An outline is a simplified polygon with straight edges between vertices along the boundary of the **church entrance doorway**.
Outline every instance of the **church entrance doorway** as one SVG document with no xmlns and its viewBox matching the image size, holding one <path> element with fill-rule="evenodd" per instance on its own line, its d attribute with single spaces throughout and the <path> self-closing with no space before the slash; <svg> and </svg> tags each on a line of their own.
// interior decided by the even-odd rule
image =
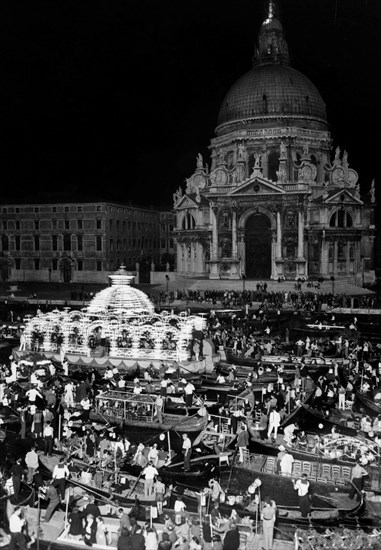
<svg viewBox="0 0 381 550">
<path fill-rule="evenodd" d="M 247 278 L 258 279 L 269 279 L 271 275 L 271 244 L 272 240 L 271 227 L 271 223 L 269 218 L 263 214 L 253 214 L 248 219 L 245 226 L 246 266 L 245 273 Z"/>
</svg>

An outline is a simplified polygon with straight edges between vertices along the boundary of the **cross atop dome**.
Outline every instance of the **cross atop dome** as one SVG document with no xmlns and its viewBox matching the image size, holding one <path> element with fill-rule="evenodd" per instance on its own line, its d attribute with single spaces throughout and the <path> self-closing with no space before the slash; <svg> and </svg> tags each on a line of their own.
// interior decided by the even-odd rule
<svg viewBox="0 0 381 550">
<path fill-rule="evenodd" d="M 275 16 L 275 5 L 273 0 L 269 0 L 268 9 L 268 15 L 261 26 L 258 38 L 258 45 L 253 60 L 253 65 L 261 65 L 279 63 L 288 65 L 289 59 L 288 47 L 284 37 L 282 24 Z"/>
</svg>

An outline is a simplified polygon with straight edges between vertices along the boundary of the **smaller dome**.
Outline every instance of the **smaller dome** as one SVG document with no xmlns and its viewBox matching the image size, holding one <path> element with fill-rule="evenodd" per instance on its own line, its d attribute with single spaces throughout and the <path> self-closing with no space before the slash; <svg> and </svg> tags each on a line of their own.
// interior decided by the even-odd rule
<svg viewBox="0 0 381 550">
<path fill-rule="evenodd" d="M 268 17 L 262 24 L 260 30 L 260 32 L 267 31 L 273 31 L 277 30 L 278 31 L 283 32 L 283 28 L 281 23 L 277 18 L 273 17 Z"/>
<path fill-rule="evenodd" d="M 117 271 L 110 275 L 112 285 L 96 294 L 96 295 L 90 303 L 87 309 L 87 313 L 91 315 L 108 314 L 114 313 L 119 316 L 121 314 L 128 316 L 130 314 L 146 314 L 150 315 L 154 313 L 154 306 L 145 293 L 131 286 L 133 276 L 128 273 L 122 265 Z"/>
</svg>

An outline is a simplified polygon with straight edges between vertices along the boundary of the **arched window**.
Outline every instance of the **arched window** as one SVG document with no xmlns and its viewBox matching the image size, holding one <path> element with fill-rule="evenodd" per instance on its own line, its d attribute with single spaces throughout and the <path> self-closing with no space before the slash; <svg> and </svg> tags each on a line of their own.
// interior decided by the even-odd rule
<svg viewBox="0 0 381 550">
<path fill-rule="evenodd" d="M 195 221 L 194 217 L 188 212 L 184 216 L 182 224 L 182 229 L 194 229 L 196 224 Z"/>
<path fill-rule="evenodd" d="M 4 235 L 1 237 L 2 247 L 2 251 L 8 251 L 9 249 L 9 241 L 8 236 Z"/>
<path fill-rule="evenodd" d="M 341 209 L 337 211 L 331 216 L 330 223 L 330 227 L 337 227 L 342 228 L 347 227 L 352 227 L 353 225 L 352 216 L 345 210 Z"/>
<path fill-rule="evenodd" d="M 71 235 L 69 234 L 65 234 L 63 240 L 64 247 L 64 251 L 71 251 Z"/>
</svg>

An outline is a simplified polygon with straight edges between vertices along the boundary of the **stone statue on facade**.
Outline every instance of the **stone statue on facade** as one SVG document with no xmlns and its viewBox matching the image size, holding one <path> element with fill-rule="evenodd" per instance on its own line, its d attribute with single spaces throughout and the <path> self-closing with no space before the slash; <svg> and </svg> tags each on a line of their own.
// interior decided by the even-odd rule
<svg viewBox="0 0 381 550">
<path fill-rule="evenodd" d="M 340 152 L 341 152 L 340 148 L 338 145 L 335 150 L 335 155 L 333 163 L 334 166 L 341 166 Z"/>
<path fill-rule="evenodd" d="M 183 189 L 179 186 L 178 190 L 173 194 L 173 198 L 174 206 L 178 203 L 183 194 L 182 190 Z M 186 180 L 187 182 L 189 181 L 187 180 Z"/>
<path fill-rule="evenodd" d="M 262 154 L 260 153 L 255 153 L 254 155 L 255 161 L 254 165 L 254 169 L 259 169 L 261 165 Z"/>
<path fill-rule="evenodd" d="M 287 179 L 286 167 L 284 163 L 283 162 L 279 164 L 279 169 L 280 170 L 276 171 L 277 178 L 277 182 L 280 183 L 285 183 Z"/>
<path fill-rule="evenodd" d="M 375 203 L 376 201 L 375 183 L 375 179 L 373 179 L 371 183 L 370 193 L 371 203 Z"/>
<path fill-rule="evenodd" d="M 243 143 L 239 143 L 238 146 L 238 160 L 243 160 L 245 159 L 245 155 L 246 149 L 244 144 Z"/>
<path fill-rule="evenodd" d="M 196 163 L 197 169 L 199 169 L 203 170 L 204 165 L 203 164 L 203 158 L 201 154 L 202 153 L 198 153 L 197 157 L 196 158 Z"/>
<path fill-rule="evenodd" d="M 280 155 L 282 158 L 286 157 L 287 151 L 287 146 L 285 142 L 283 141 L 281 141 L 280 144 Z"/>
</svg>

